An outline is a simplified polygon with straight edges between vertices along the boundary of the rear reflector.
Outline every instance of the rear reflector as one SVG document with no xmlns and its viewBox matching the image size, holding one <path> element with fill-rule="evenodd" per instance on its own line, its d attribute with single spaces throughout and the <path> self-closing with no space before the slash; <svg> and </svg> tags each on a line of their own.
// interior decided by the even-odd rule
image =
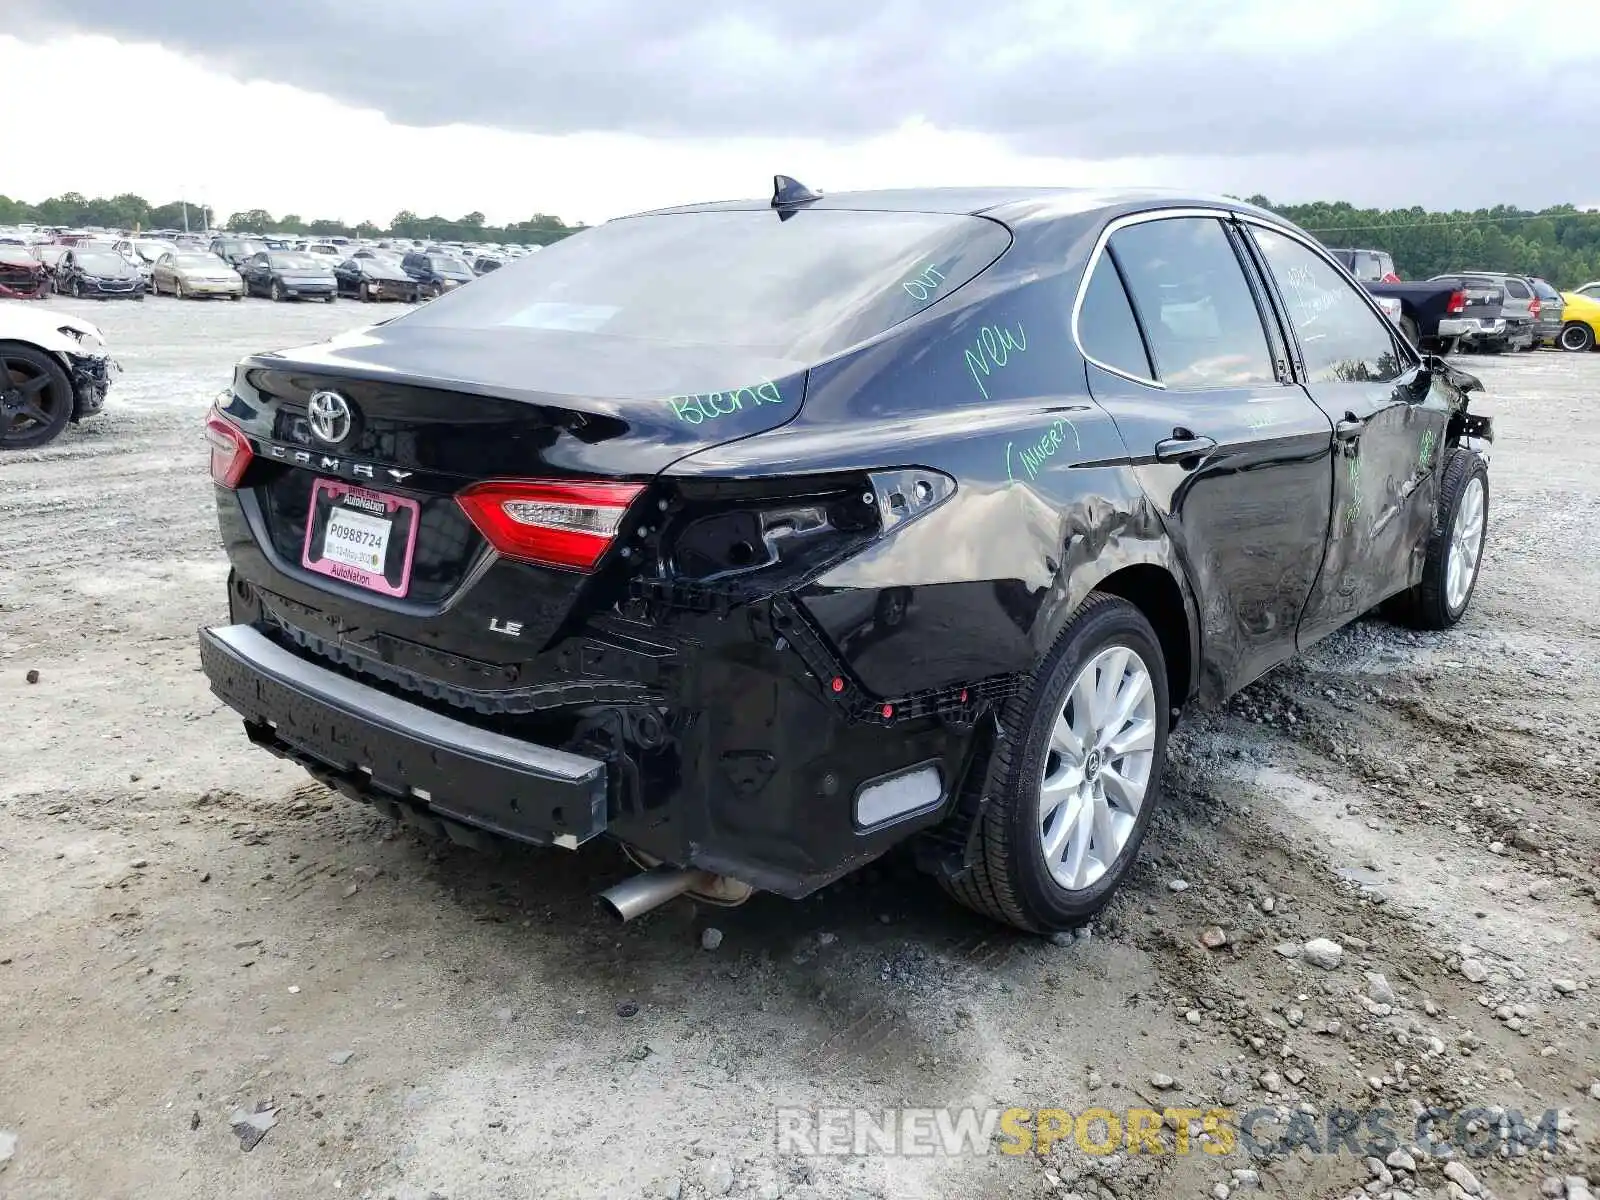
<svg viewBox="0 0 1600 1200">
<path fill-rule="evenodd" d="M 855 815 L 857 828 L 868 829 L 896 819 L 936 807 L 943 797 L 943 787 L 938 765 L 927 763 L 899 773 L 871 781 L 860 789 L 855 800 Z"/>
<path fill-rule="evenodd" d="M 610 545 L 632 500 L 643 490 L 643 485 L 592 481 L 491 481 L 471 486 L 456 497 L 459 504 L 482 535 L 501 555 L 537 563 L 582 571 L 592 570 Z"/>
<path fill-rule="evenodd" d="M 206 421 L 205 434 L 211 450 L 210 469 L 214 482 L 229 489 L 236 489 L 254 456 L 248 440 L 235 426 L 219 414 L 213 412 Z"/>
</svg>

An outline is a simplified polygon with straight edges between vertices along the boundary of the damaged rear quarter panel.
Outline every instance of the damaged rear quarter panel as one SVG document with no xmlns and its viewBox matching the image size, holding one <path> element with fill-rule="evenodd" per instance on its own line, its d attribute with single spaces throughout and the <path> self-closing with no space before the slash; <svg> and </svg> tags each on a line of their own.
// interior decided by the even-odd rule
<svg viewBox="0 0 1600 1200">
<path fill-rule="evenodd" d="M 1128 453 L 1114 422 L 1088 395 L 1083 367 L 1067 328 L 1076 271 L 1039 276 L 1022 243 L 957 298 L 871 345 L 811 369 L 804 408 L 794 422 L 755 438 L 703 452 L 674 466 L 673 474 L 786 474 L 921 467 L 941 471 L 959 482 L 953 497 L 812 581 L 801 593 L 802 603 L 865 687 L 881 696 L 895 696 L 1032 670 L 1081 601 L 1107 576 L 1125 567 L 1150 563 L 1179 578 L 1166 532 L 1128 465 Z M 879 598 L 892 591 L 904 599 L 904 619 L 885 621 Z"/>
</svg>

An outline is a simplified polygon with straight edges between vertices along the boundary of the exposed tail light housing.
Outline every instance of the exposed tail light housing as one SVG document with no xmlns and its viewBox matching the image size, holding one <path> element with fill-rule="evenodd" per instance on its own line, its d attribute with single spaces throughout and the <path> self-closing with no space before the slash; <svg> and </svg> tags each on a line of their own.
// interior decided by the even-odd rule
<svg viewBox="0 0 1600 1200">
<path fill-rule="evenodd" d="M 644 485 L 596 481 L 489 481 L 470 486 L 455 498 L 473 524 L 499 554 L 520 560 L 582 572 L 592 571 L 615 538 L 625 513 Z"/>
<path fill-rule="evenodd" d="M 236 489 L 254 457 L 249 441 L 240 430 L 220 414 L 213 411 L 208 417 L 205 428 L 205 435 L 210 447 L 210 472 L 215 483 L 229 489 Z"/>
<path fill-rule="evenodd" d="M 1451 292 L 1447 305 L 1447 314 L 1459 314 L 1465 311 L 1467 304 L 1466 292 L 1459 290 Z"/>
</svg>

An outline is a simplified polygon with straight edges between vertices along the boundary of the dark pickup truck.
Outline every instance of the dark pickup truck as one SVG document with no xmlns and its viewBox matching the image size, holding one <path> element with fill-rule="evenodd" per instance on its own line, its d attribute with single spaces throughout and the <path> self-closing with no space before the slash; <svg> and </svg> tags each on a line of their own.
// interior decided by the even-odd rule
<svg viewBox="0 0 1600 1200">
<path fill-rule="evenodd" d="M 1496 322 L 1501 322 L 1503 295 L 1499 289 L 1450 276 L 1422 282 L 1400 282 L 1391 258 L 1386 252 L 1355 249 L 1330 249 L 1329 253 L 1346 267 L 1368 293 L 1380 299 L 1397 299 L 1401 305 L 1400 327 L 1410 342 L 1421 349 L 1448 354 L 1463 346 L 1479 346 L 1489 349 L 1504 349 L 1496 340 Z"/>
</svg>

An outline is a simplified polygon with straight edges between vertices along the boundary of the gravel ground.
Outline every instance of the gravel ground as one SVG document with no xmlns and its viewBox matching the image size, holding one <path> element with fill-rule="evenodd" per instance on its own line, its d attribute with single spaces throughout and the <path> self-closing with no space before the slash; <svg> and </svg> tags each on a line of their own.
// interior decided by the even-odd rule
<svg viewBox="0 0 1600 1200">
<path fill-rule="evenodd" d="M 200 417 L 241 353 L 318 339 L 356 322 L 353 305 L 206 304 L 153 298 L 143 305 L 50 302 L 101 322 L 126 370 L 104 415 L 41 451 L 0 458 L 0 710 L 7 715 L 0 801 L 0 1188 L 5 1197 L 555 1197 L 1297 1197 L 1587 1194 L 1581 1178 L 1600 1179 L 1600 948 L 1596 893 L 1600 733 L 1600 356 L 1537 354 L 1473 360 L 1499 421 L 1486 569 L 1469 617 L 1449 634 L 1421 636 L 1368 619 L 1179 730 L 1165 800 L 1134 878 L 1089 936 L 1052 944 L 985 925 L 891 862 L 797 904 L 765 896 L 733 911 L 677 902 L 627 928 L 607 923 L 590 897 L 628 872 L 612 849 L 483 856 L 416 840 L 250 747 L 197 672 L 194 628 L 226 613 Z M 1400 1147 L 1387 1164 L 1352 1152 L 1087 1154 L 1069 1138 L 1042 1155 L 807 1156 L 777 1151 L 775 1106 L 965 1106 L 1275 1109 L 1256 1133 L 1269 1142 L 1296 1112 L 1387 1108 Z M 1440 1160 L 1413 1147 L 1416 1108 L 1561 1110 L 1555 1150 Z M 1316 938 L 1339 944 L 1338 966 L 1314 966 Z"/>
</svg>

